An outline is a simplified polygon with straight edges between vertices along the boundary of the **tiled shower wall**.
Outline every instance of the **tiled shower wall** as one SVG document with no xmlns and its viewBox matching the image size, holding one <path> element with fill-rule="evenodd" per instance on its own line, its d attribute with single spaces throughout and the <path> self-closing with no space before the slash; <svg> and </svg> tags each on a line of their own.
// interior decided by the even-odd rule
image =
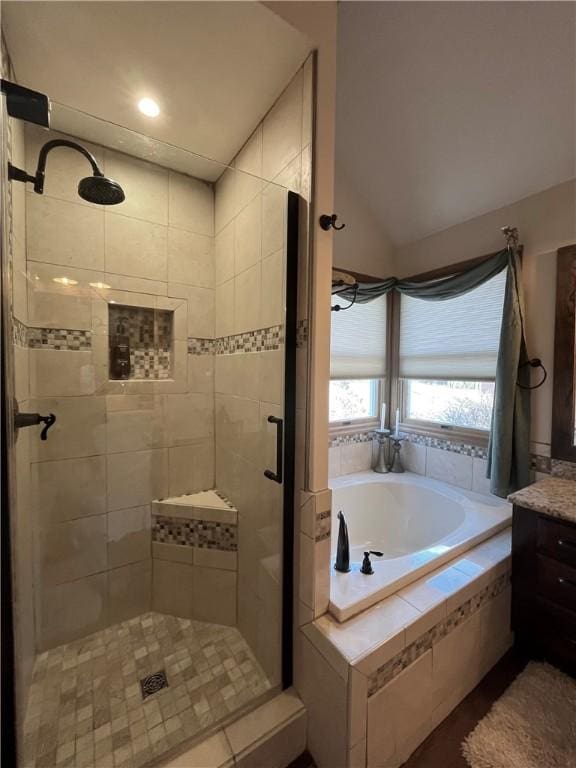
<svg viewBox="0 0 576 768">
<path fill-rule="evenodd" d="M 214 331 L 213 187 L 203 182 L 81 141 L 94 155 L 106 174 L 120 181 L 126 193 L 126 202 L 109 209 L 84 203 L 76 193 L 77 180 L 86 174 L 86 160 L 70 150 L 56 150 L 50 155 L 44 196 L 26 193 L 28 325 L 46 331 L 28 331 L 29 347 L 21 352 L 21 381 L 29 376 L 31 410 L 56 413 L 57 421 L 45 443 L 28 430 L 31 448 L 32 501 L 36 534 L 36 624 L 38 648 L 52 647 L 162 604 L 164 582 L 152 585 L 150 500 L 214 487 L 213 367 L 210 358 L 188 356 L 188 338 L 212 338 Z M 173 375 L 169 381 L 108 382 L 107 301 L 174 312 Z M 34 168 L 40 146 L 55 135 L 32 128 L 27 133 L 27 168 Z"/>
<path fill-rule="evenodd" d="M 16 441 L 14 453 L 9 458 L 10 470 L 13 480 L 10 499 L 13 552 L 12 571 L 13 575 L 17 687 L 17 708 L 19 717 L 23 716 L 31 680 L 35 649 L 34 611 L 33 528 L 30 493 L 30 430 L 22 430 Z M 26 257 L 25 204 L 26 195 L 24 185 L 10 184 L 5 186 L 3 202 L 6 217 L 4 221 L 3 244 L 5 248 L 6 283 L 2 299 L 19 329 L 27 322 L 27 304 L 25 271 Z M 27 351 L 22 334 L 14 333 L 13 340 L 14 375 L 7 369 L 7 380 L 8 395 L 12 394 L 21 413 L 30 410 L 28 379 Z M 2 162 L 10 161 L 19 168 L 25 164 L 25 137 L 22 122 L 8 118 L 3 113 Z M 14 80 L 9 58 L 2 39 L 1 73 L 3 77 Z M 3 338 L 2 343 L 8 345 L 11 339 Z M 13 381 L 13 393 L 9 388 Z"/>
<path fill-rule="evenodd" d="M 216 485 L 237 506 L 239 519 L 238 577 L 238 625 L 272 682 L 278 682 L 281 641 L 281 600 L 282 488 L 262 475 L 265 468 L 275 469 L 275 428 L 266 422 L 268 415 L 280 415 L 283 400 L 284 312 L 283 292 L 285 255 L 287 195 L 285 189 L 266 183 L 272 181 L 301 194 L 305 200 L 310 200 L 312 113 L 312 62 L 311 58 L 294 78 L 232 163 L 242 174 L 226 171 L 215 186 L 215 255 L 216 337 L 237 337 L 244 334 L 254 339 L 269 338 L 265 349 L 245 344 L 216 349 L 215 382 Z M 306 285 L 306 220 L 301 221 L 302 246 L 299 267 L 300 328 L 305 329 Z M 300 383 L 306 380 L 304 332 L 297 352 Z M 300 386 L 297 405 L 303 413 L 304 394 Z"/>
</svg>

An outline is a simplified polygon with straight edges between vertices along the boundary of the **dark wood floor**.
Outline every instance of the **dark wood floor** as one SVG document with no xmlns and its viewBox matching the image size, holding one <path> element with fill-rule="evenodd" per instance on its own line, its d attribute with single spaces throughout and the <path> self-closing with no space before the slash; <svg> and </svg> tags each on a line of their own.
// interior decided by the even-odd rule
<svg viewBox="0 0 576 768">
<path fill-rule="evenodd" d="M 492 705 L 501 695 L 527 664 L 528 658 L 512 648 L 477 686 L 420 746 L 402 768 L 470 768 L 461 753 L 462 742 L 475 726 L 487 713 Z M 315 768 L 314 760 L 306 752 L 288 768 Z"/>
<path fill-rule="evenodd" d="M 437 728 L 420 746 L 402 768 L 470 768 L 461 753 L 462 742 L 475 726 L 487 713 L 493 704 L 501 695 L 527 664 L 528 659 L 512 648 L 485 677 L 479 684 Z"/>
</svg>

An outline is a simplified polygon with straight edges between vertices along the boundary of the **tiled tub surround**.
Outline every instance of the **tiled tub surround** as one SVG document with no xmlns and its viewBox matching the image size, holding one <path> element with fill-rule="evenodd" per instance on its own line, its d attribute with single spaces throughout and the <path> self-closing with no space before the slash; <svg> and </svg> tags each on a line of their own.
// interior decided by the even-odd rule
<svg viewBox="0 0 576 768">
<path fill-rule="evenodd" d="M 238 629 L 150 612 L 109 627 L 79 640 L 42 653 L 36 659 L 24 732 L 23 765 L 27 768 L 112 768 L 116 766 L 135 768 L 156 762 L 161 755 L 191 739 L 204 729 L 230 718 L 268 691 L 271 686 Z M 168 686 L 144 698 L 141 681 L 159 672 L 165 672 Z"/>
<path fill-rule="evenodd" d="M 237 562 L 238 540 L 237 510 L 214 490 L 152 502 L 153 608 L 160 612 L 234 627 L 237 620 Z"/>
<path fill-rule="evenodd" d="M 311 682 L 319 690 L 310 692 L 309 716 L 315 736 L 310 747 L 320 768 L 337 765 L 353 768 L 398 768 L 427 736 L 471 690 L 511 645 L 509 585 L 511 534 L 507 529 L 346 622 L 340 623 L 327 614 L 304 627 L 310 658 L 315 659 Z M 330 705 L 325 702 L 326 690 L 330 692 Z"/>
<path fill-rule="evenodd" d="M 337 512 L 343 510 L 349 532 L 351 573 L 331 572 L 330 612 L 340 621 L 344 621 L 448 561 L 509 526 L 511 522 L 511 505 L 495 497 L 477 494 L 410 473 L 382 475 L 369 471 L 332 479 L 332 562 L 335 562 L 338 530 Z M 372 556 L 373 575 L 367 577 L 360 571 L 364 550 L 382 551 L 383 557 Z"/>
</svg>

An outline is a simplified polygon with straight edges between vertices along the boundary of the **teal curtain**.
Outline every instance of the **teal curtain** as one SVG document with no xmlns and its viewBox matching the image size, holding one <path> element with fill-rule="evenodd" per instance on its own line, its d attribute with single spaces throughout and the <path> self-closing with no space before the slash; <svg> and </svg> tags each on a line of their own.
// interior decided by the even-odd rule
<svg viewBox="0 0 576 768">
<path fill-rule="evenodd" d="M 506 268 L 507 276 L 495 384 L 495 394 L 489 443 L 487 476 L 490 480 L 491 493 L 503 497 L 529 483 L 530 475 L 529 442 L 530 420 L 530 391 L 524 387 L 529 386 L 529 370 L 523 320 L 523 302 L 521 268 L 518 249 L 507 248 L 465 271 L 442 278 L 420 282 L 392 278 L 376 283 L 359 283 L 357 288 L 347 287 L 335 294 L 347 300 L 365 303 L 394 290 L 414 298 L 432 301 L 442 301 L 462 295 L 478 287 Z"/>
</svg>

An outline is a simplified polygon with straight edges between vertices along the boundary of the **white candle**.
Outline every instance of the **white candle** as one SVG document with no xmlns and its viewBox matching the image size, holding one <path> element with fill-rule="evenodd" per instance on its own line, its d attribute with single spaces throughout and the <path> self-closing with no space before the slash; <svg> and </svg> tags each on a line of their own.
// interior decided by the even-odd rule
<svg viewBox="0 0 576 768">
<path fill-rule="evenodd" d="M 386 403 L 382 403 L 381 410 L 381 414 L 380 429 L 383 430 L 385 429 L 386 413 Z"/>
<path fill-rule="evenodd" d="M 400 409 L 398 407 L 396 410 L 396 418 L 395 431 L 395 435 L 398 436 L 399 434 L 400 413 Z"/>
</svg>

